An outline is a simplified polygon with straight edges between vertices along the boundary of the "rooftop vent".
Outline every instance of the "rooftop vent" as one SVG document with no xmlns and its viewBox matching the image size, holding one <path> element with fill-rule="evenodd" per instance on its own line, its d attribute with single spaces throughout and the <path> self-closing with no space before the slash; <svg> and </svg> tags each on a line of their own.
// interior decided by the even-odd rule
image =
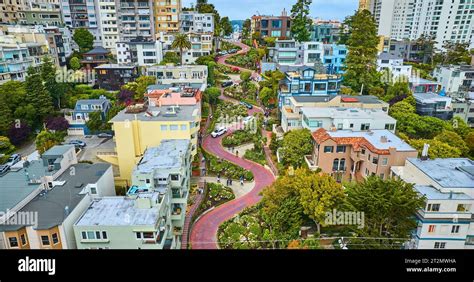
<svg viewBox="0 0 474 282">
<path fill-rule="evenodd" d="M 78 183 L 73 187 L 77 188 L 81 188 L 83 185 L 83 183 Z"/>
<path fill-rule="evenodd" d="M 381 136 L 380 140 L 382 144 L 383 143 L 387 143 L 388 141 L 388 140 L 387 136 Z"/>
</svg>

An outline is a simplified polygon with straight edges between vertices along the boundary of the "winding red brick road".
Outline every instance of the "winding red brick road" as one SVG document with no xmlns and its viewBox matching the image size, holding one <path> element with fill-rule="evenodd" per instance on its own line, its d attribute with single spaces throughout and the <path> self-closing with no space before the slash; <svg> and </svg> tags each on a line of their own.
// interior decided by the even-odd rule
<svg viewBox="0 0 474 282">
<path fill-rule="evenodd" d="M 191 233 L 190 240 L 192 249 L 218 249 L 217 238 L 217 234 L 218 228 L 222 223 L 231 218 L 240 212 L 245 208 L 253 205 L 259 202 L 261 198 L 259 194 L 264 188 L 272 184 L 276 177 L 268 170 L 262 166 L 244 159 L 239 158 L 232 154 L 224 150 L 221 144 L 222 136 L 218 138 L 213 138 L 209 135 L 204 138 L 202 146 L 208 152 L 223 159 L 227 160 L 243 168 L 253 172 L 255 179 L 255 186 L 249 193 L 242 197 L 226 203 L 216 208 L 202 216 L 198 221 L 194 223 Z M 246 53 L 250 48 L 245 44 L 238 42 L 232 42 L 243 49 L 237 53 Z M 233 67 L 224 62 L 226 59 L 233 55 L 230 55 L 219 58 L 218 62 Z M 261 109 L 255 107 L 248 111 L 252 113 Z M 257 75 L 254 71 L 253 76 Z M 222 99 L 231 100 L 225 98 Z"/>
</svg>

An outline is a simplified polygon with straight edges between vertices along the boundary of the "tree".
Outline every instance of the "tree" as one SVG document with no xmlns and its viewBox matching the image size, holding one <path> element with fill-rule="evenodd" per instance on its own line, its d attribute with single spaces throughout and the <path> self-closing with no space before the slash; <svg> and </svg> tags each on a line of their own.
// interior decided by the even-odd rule
<svg viewBox="0 0 474 282">
<path fill-rule="evenodd" d="M 346 184 L 346 206 L 349 210 L 364 212 L 364 224 L 363 228 L 354 228 L 353 231 L 360 237 L 387 238 L 383 239 L 360 240 L 364 243 L 361 248 L 399 248 L 398 243 L 403 243 L 411 237 L 411 233 L 417 226 L 416 218 L 414 216 L 418 210 L 424 206 L 424 198 L 415 191 L 412 184 L 405 183 L 401 180 L 390 179 L 384 180 L 376 176 L 372 176 L 361 182 L 356 183 L 354 182 Z M 405 238 L 400 242 L 388 239 L 390 238 Z M 353 244 L 357 244 L 357 240 L 351 240 Z"/>
<path fill-rule="evenodd" d="M 472 131 L 466 136 L 465 141 L 468 146 L 470 150 L 470 156 L 473 157 L 474 157 L 474 131 Z"/>
<path fill-rule="evenodd" d="M 291 29 L 291 33 L 293 37 L 296 41 L 301 42 L 309 41 L 311 37 L 310 29 L 312 22 L 309 16 L 309 7 L 313 0 L 298 0 L 293 6 L 291 10 L 291 16 L 292 20 Z M 286 35 L 281 35 L 284 36 Z"/>
<path fill-rule="evenodd" d="M 343 204 L 345 196 L 344 191 L 341 184 L 337 183 L 333 177 L 327 174 L 313 172 L 309 172 L 306 170 L 298 169 L 295 173 L 294 182 L 302 181 L 299 186 L 300 200 L 305 213 L 312 219 L 313 219 L 317 227 L 317 232 L 321 234 L 321 226 L 325 226 L 326 213 L 338 208 Z M 298 177 L 301 173 L 302 175 Z"/>
<path fill-rule="evenodd" d="M 21 144 L 25 141 L 27 140 L 31 133 L 31 129 L 29 125 L 24 121 L 20 119 L 18 123 L 14 123 L 11 125 L 7 135 L 11 141 L 13 145 L 17 146 Z"/>
<path fill-rule="evenodd" d="M 414 106 L 405 101 L 400 101 L 391 106 L 389 110 L 389 113 L 392 117 L 397 118 L 397 117 L 401 119 L 404 116 L 408 114 L 415 114 L 416 109 L 415 108 Z"/>
<path fill-rule="evenodd" d="M 93 49 L 94 36 L 85 28 L 79 28 L 77 29 L 76 29 L 73 35 L 73 39 L 78 45 L 81 53 L 84 53 L 89 51 Z"/>
<path fill-rule="evenodd" d="M 265 106 L 268 106 L 269 104 L 270 99 L 272 99 L 274 95 L 273 95 L 273 90 L 267 87 L 263 87 L 259 94 L 259 98 Z"/>
<path fill-rule="evenodd" d="M 180 57 L 175 53 L 177 52 L 166 52 L 164 56 L 162 62 L 161 60 L 160 65 L 172 64 L 177 65 L 180 63 Z"/>
<path fill-rule="evenodd" d="M 122 87 L 117 97 L 119 101 L 126 104 L 130 104 L 133 100 L 133 99 L 135 92 L 129 89 L 128 90 L 125 86 L 123 87 Z"/>
<path fill-rule="evenodd" d="M 368 95 L 376 96 L 376 97 L 380 98 L 384 97 L 385 93 L 385 92 L 384 88 L 380 87 L 372 87 L 374 88 L 369 89 L 368 93 L 370 94 Z"/>
<path fill-rule="evenodd" d="M 138 100 L 139 100 L 143 99 L 144 95 L 147 91 L 148 86 L 153 85 L 156 83 L 156 77 L 152 76 L 141 76 L 135 80 L 135 83 L 137 83 L 135 99 Z"/>
<path fill-rule="evenodd" d="M 350 87 L 356 92 L 360 92 L 363 86 L 364 88 L 363 93 L 367 93 L 370 88 L 377 86 L 378 80 L 378 74 L 376 69 L 377 65 L 376 63 L 378 50 L 379 38 L 377 34 L 377 27 L 373 17 L 369 11 L 366 10 L 356 11 L 356 14 L 352 16 L 344 23 L 348 25 L 349 33 L 349 37 L 347 43 L 348 54 L 346 60 L 344 82 L 345 85 Z"/>
<path fill-rule="evenodd" d="M 411 91 L 407 82 L 396 82 L 392 85 L 389 85 L 387 92 L 382 98 L 384 101 L 388 102 L 399 96 L 408 97 L 406 96 L 411 95 Z"/>
<path fill-rule="evenodd" d="M 223 17 L 220 21 L 220 27 L 222 32 L 224 36 L 229 36 L 233 31 L 233 27 L 228 17 Z"/>
<path fill-rule="evenodd" d="M 435 137 L 434 139 L 447 144 L 452 147 L 459 149 L 461 152 L 462 156 L 466 157 L 469 156 L 469 148 L 463 138 L 453 131 L 445 130 L 444 131 Z"/>
<path fill-rule="evenodd" d="M 217 105 L 217 103 L 221 94 L 221 90 L 219 88 L 215 87 L 211 87 L 206 89 L 204 94 L 207 100 L 210 105 Z"/>
<path fill-rule="evenodd" d="M 421 50 L 420 55 L 419 55 L 421 60 L 423 64 L 428 64 L 428 63 L 432 65 L 434 56 L 436 40 L 435 42 L 434 38 L 436 37 L 432 36 L 423 34 L 416 40 L 416 42 L 419 47 L 418 49 Z"/>
<path fill-rule="evenodd" d="M 75 57 L 73 57 L 72 59 L 71 57 L 70 64 L 71 68 L 76 71 L 77 69 L 78 71 L 81 67 L 81 66 L 79 58 Z"/>
<path fill-rule="evenodd" d="M 190 42 L 188 37 L 187 34 L 177 34 L 173 42 L 172 43 L 171 48 L 175 49 L 179 49 L 179 51 L 181 59 L 181 65 L 184 65 L 183 58 L 183 50 L 191 49 L 191 42 Z"/>
<path fill-rule="evenodd" d="M 299 130 L 293 130 L 288 132 L 284 135 L 283 142 L 280 152 L 282 157 L 282 161 L 283 165 L 287 166 L 300 167 L 305 163 L 304 156 L 311 154 L 313 149 L 311 132 L 307 129 L 301 129 Z"/>
<path fill-rule="evenodd" d="M 436 139 L 413 139 L 408 142 L 411 146 L 418 150 L 420 157 L 423 150 L 425 143 L 430 145 L 428 152 L 428 156 L 430 159 L 441 158 L 456 158 L 460 157 L 462 153 L 460 149 L 449 145 L 449 144 Z"/>
<path fill-rule="evenodd" d="M 249 82 L 250 80 L 250 76 L 251 78 L 252 73 L 248 71 L 243 71 L 242 73 L 241 71 L 240 78 L 243 82 Z"/>
<path fill-rule="evenodd" d="M 7 131 L 10 127 L 13 118 L 12 113 L 7 103 L 7 100 L 3 92 L 0 92 L 0 135 L 5 135 Z"/>
<path fill-rule="evenodd" d="M 42 123 L 46 117 L 54 113 L 54 110 L 51 97 L 43 83 L 41 76 L 34 68 L 30 67 L 27 72 L 26 82 L 27 100 L 36 110 L 36 116 L 37 118 L 36 123 Z"/>
<path fill-rule="evenodd" d="M 48 117 L 46 120 L 46 127 L 48 130 L 57 131 L 65 131 L 69 128 L 69 124 L 67 120 L 63 117 L 61 116 L 58 116 L 54 117 Z"/>
<path fill-rule="evenodd" d="M 243 24 L 242 33 L 242 38 L 244 38 L 246 39 L 250 37 L 251 29 L 251 21 L 250 19 L 246 19 Z"/>
<path fill-rule="evenodd" d="M 102 119 L 102 113 L 99 111 L 95 111 L 89 114 L 89 119 L 86 124 L 89 129 L 94 132 L 96 131 L 100 131 L 103 128 L 104 122 Z"/>
<path fill-rule="evenodd" d="M 437 55 L 436 62 L 442 64 L 447 65 L 451 64 L 453 65 L 470 64 L 471 60 L 471 56 L 469 50 L 469 43 L 460 43 L 446 42 L 443 47 L 445 51 Z"/>
<path fill-rule="evenodd" d="M 36 147 L 40 154 L 44 153 L 46 151 L 56 145 L 60 144 L 65 141 L 64 140 L 64 133 L 62 132 L 54 132 L 46 130 L 43 130 L 37 135 L 36 140 Z"/>
<path fill-rule="evenodd" d="M 0 136 L 0 153 L 7 155 L 11 153 L 15 150 L 15 148 L 10 141 L 8 137 L 2 136 Z"/>
</svg>

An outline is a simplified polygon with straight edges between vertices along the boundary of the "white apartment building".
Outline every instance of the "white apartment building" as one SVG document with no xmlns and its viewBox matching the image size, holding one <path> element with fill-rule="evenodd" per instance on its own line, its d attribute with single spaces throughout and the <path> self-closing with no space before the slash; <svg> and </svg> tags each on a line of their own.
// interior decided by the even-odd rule
<svg viewBox="0 0 474 282">
<path fill-rule="evenodd" d="M 207 66 L 201 65 L 190 65 L 176 66 L 172 65 L 156 66 L 148 67 L 146 70 L 146 76 L 153 76 L 157 78 L 157 84 L 165 84 L 163 85 L 174 84 L 186 83 L 197 84 L 207 84 L 208 70 Z"/>
<path fill-rule="evenodd" d="M 180 24 L 180 32 L 188 32 L 209 33 L 214 33 L 214 15 L 210 13 L 198 13 L 194 11 L 184 11 L 179 14 Z"/>
<path fill-rule="evenodd" d="M 383 52 L 379 54 L 377 61 L 377 71 L 389 70 L 393 77 L 394 78 L 402 76 L 409 78 L 412 73 L 412 66 L 403 64 L 404 60 L 402 58 L 390 53 Z"/>
<path fill-rule="evenodd" d="M 98 10 L 95 0 L 61 0 L 61 10 L 64 24 L 69 27 L 73 29 L 82 28 L 86 28 L 94 35 L 95 39 L 95 43 L 101 43 L 102 39 L 101 34 Z"/>
<path fill-rule="evenodd" d="M 213 43 L 213 33 L 199 33 L 189 32 L 187 34 L 191 43 L 191 49 L 187 50 L 184 50 L 183 59 L 184 64 L 191 64 L 195 62 L 199 57 L 209 55 L 211 54 Z M 163 48 L 164 52 L 169 51 L 174 51 L 179 52 L 179 50 L 173 50 L 171 47 L 173 41 L 174 41 L 176 33 L 160 33 L 160 39 L 163 44 Z"/>
<path fill-rule="evenodd" d="M 163 56 L 162 43 L 158 41 L 133 41 L 129 42 L 116 42 L 117 60 L 118 64 L 131 64 L 139 66 L 151 66 L 159 63 L 163 60 Z"/>
<path fill-rule="evenodd" d="M 437 67 L 434 71 L 434 76 L 448 96 L 465 96 L 459 94 L 470 92 L 474 92 L 474 66 L 464 65 L 466 66 L 441 66 Z"/>
<path fill-rule="evenodd" d="M 102 37 L 102 47 L 103 47 L 111 51 L 116 56 L 116 44 L 119 39 L 118 24 L 115 0 L 98 0 L 98 9 L 100 24 L 100 30 Z"/>
<path fill-rule="evenodd" d="M 425 207 L 416 213 L 418 225 L 408 248 L 425 249 L 474 249 L 474 224 L 472 220 L 474 212 L 474 162 L 464 158 L 456 158 L 425 160 L 414 158 L 408 158 L 404 166 L 391 166 L 392 176 L 402 179 L 406 182 L 415 184 L 415 189 L 427 198 Z"/>
<path fill-rule="evenodd" d="M 369 4 L 368 9 L 373 14 L 378 25 L 378 34 L 393 39 L 400 40 L 407 39 L 414 40 L 423 35 L 433 36 L 438 49 L 442 48 L 445 42 L 462 43 L 470 43 L 470 48 L 474 48 L 474 40 L 473 36 L 474 26 L 472 22 L 474 14 L 473 9 L 474 2 L 471 0 L 374 0 Z"/>
</svg>

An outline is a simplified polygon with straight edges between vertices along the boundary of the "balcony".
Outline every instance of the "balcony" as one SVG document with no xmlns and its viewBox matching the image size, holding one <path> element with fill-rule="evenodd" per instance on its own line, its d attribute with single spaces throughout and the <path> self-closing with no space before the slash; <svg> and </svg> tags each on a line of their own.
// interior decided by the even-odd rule
<svg viewBox="0 0 474 282">
<path fill-rule="evenodd" d="M 311 171 L 315 171 L 319 168 L 316 164 L 315 160 L 312 155 L 305 155 L 304 158 L 308 166 Z"/>
</svg>

